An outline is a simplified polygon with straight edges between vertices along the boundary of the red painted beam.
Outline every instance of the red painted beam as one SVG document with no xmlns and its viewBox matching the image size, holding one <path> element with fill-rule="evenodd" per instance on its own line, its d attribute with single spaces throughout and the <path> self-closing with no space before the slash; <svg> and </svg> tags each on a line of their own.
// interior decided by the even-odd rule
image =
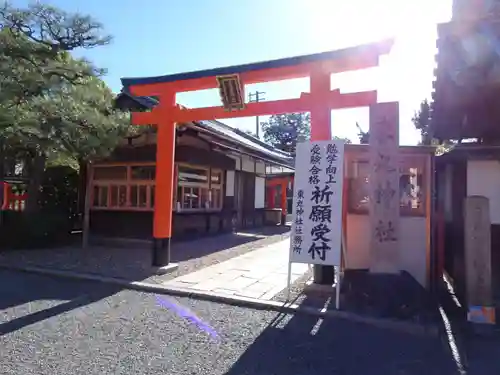
<svg viewBox="0 0 500 375">
<path fill-rule="evenodd" d="M 273 101 L 252 103 L 247 103 L 244 110 L 228 112 L 223 106 L 185 109 L 177 108 L 171 115 L 175 122 L 183 123 L 185 122 L 206 120 L 258 116 L 299 112 L 309 112 L 312 106 L 319 105 L 312 100 L 311 95 L 307 93 L 296 99 L 289 99 Z M 368 106 L 377 102 L 377 91 L 371 91 L 341 94 L 339 90 L 334 90 L 324 97 L 319 104 L 327 108 L 334 109 L 362 107 Z"/>
</svg>

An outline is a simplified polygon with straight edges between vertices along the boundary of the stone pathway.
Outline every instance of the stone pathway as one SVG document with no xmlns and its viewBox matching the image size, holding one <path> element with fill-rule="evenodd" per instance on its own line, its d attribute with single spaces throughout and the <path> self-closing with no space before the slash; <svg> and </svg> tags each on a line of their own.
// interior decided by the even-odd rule
<svg viewBox="0 0 500 375">
<path fill-rule="evenodd" d="M 199 291 L 213 292 L 232 295 L 269 300 L 287 287 L 288 260 L 289 256 L 289 239 L 265 247 L 189 274 L 171 280 L 162 284 L 166 286 L 187 288 Z M 292 264 L 292 283 L 309 270 L 307 264 Z"/>
</svg>

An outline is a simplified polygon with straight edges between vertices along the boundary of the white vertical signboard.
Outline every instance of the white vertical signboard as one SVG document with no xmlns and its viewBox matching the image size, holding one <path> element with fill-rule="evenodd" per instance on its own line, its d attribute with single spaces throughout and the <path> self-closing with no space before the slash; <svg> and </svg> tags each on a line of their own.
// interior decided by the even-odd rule
<svg viewBox="0 0 500 375">
<path fill-rule="evenodd" d="M 293 216 L 290 255 L 290 262 L 340 266 L 341 260 L 342 216 L 343 169 L 344 161 L 344 142 L 340 140 L 305 142 L 297 144 L 295 171 L 293 203 Z"/>
<path fill-rule="evenodd" d="M 344 142 L 340 140 L 328 140 L 326 141 L 304 142 L 297 144 L 295 166 L 294 190 L 293 195 L 293 218 L 291 236 L 289 268 L 289 280 L 292 263 L 300 263 L 341 266 L 342 236 L 342 194 L 343 190 Z M 339 292 L 339 287 L 337 287 L 337 295 Z"/>
</svg>

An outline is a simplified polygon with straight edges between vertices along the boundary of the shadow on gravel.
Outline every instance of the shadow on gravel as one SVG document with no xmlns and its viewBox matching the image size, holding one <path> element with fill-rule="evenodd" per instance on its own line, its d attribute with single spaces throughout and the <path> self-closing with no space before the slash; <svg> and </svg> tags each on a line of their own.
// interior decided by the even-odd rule
<svg viewBox="0 0 500 375">
<path fill-rule="evenodd" d="M 464 370 L 463 374 L 474 375 L 496 375 L 500 374 L 500 328 L 486 327 L 484 334 L 475 334 L 472 325 L 467 320 L 467 310 L 450 283 L 448 277 L 443 277 L 442 281 L 439 285 L 439 299 L 444 317 L 443 322 L 446 331 L 442 337 L 443 342 L 450 347 L 454 355 L 459 358 Z"/>
<path fill-rule="evenodd" d="M 340 319 L 319 319 L 315 317 L 300 314 L 292 316 L 277 314 L 276 318 L 253 343 L 225 375 L 269 375 L 273 374 L 314 375 L 318 374 L 375 375 L 446 375 L 457 374 L 457 369 L 447 347 L 438 338 L 416 336 L 373 327 L 368 325 Z"/>
<path fill-rule="evenodd" d="M 469 337 L 467 340 L 467 374 L 472 375 L 496 375 L 500 374 L 500 333 L 495 336 L 487 337 Z"/>
<path fill-rule="evenodd" d="M 64 301 L 63 303 L 40 310 L 41 311 L 30 312 L 23 316 L 17 318 L 13 318 L 4 323 L 0 323 L 0 336 L 7 334 L 44 320 L 72 310 L 95 302 L 108 297 L 119 292 L 123 289 L 113 285 L 89 282 L 84 283 L 57 278 L 53 278 L 31 274 L 2 270 L 0 273 L 0 311 L 17 306 L 21 308 L 22 305 L 32 302 L 47 300 L 48 301 Z M 30 311 L 32 307 L 25 308 Z"/>
<path fill-rule="evenodd" d="M 184 240 L 172 244 L 172 262 L 182 262 L 190 259 L 199 258 L 228 249 L 238 246 L 249 244 L 256 241 L 261 240 L 266 236 L 283 235 L 287 234 L 290 230 L 290 226 L 277 226 L 273 227 L 265 227 L 258 229 L 241 230 L 241 232 L 224 234 L 220 235 L 208 236 L 204 238 L 194 238 L 190 240 Z"/>
</svg>

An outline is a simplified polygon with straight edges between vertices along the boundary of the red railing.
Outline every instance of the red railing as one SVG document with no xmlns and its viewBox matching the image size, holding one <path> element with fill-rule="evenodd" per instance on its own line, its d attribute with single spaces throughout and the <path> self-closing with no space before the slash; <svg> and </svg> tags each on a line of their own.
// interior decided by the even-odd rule
<svg viewBox="0 0 500 375">
<path fill-rule="evenodd" d="M 21 211 L 25 208 L 27 197 L 27 193 L 16 192 L 12 190 L 12 185 L 6 182 L 0 182 L 3 186 L 3 198 L 2 202 L 1 210 Z"/>
</svg>

